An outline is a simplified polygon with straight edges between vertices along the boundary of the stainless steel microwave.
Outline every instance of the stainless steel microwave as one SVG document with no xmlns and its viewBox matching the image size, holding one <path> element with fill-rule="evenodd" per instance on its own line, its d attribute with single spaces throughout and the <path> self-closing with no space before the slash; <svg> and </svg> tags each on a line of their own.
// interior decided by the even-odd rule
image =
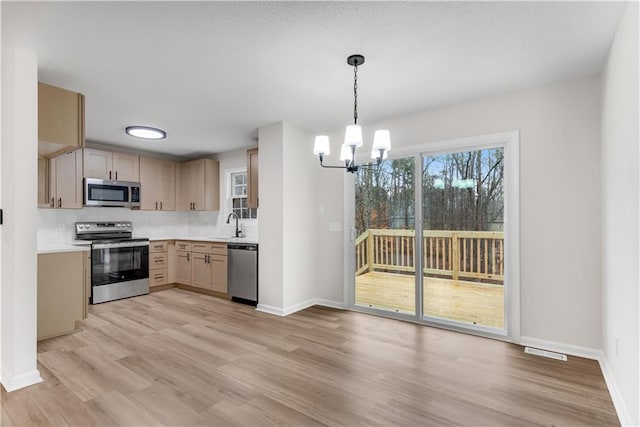
<svg viewBox="0 0 640 427">
<path fill-rule="evenodd" d="M 89 206 L 126 207 L 134 209 L 139 209 L 141 200 L 141 184 L 137 182 L 107 180 L 91 178 L 84 178 L 84 206 Z"/>
</svg>

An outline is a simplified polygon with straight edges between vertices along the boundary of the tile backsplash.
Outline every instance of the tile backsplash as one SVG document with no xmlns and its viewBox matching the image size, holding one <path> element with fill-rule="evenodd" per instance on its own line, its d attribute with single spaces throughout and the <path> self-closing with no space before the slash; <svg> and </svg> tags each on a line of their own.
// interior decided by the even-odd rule
<svg viewBox="0 0 640 427">
<path fill-rule="evenodd" d="M 226 224 L 221 212 L 214 211 L 210 212 L 146 211 L 129 210 L 124 208 L 109 208 L 97 207 L 95 208 L 69 209 L 38 209 L 38 242 L 42 243 L 57 242 L 68 242 L 74 239 L 74 223 L 82 221 L 131 221 L 133 225 L 134 237 L 219 237 L 232 236 L 235 229 L 235 224 Z M 259 237 L 257 224 L 241 224 L 245 237 L 255 240 Z"/>
</svg>

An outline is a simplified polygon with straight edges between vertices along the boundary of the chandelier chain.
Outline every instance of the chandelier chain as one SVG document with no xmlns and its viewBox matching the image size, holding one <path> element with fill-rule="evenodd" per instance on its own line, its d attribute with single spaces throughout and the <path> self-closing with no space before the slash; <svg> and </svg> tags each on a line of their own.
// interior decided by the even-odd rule
<svg viewBox="0 0 640 427">
<path fill-rule="evenodd" d="M 354 124 L 357 124 L 358 115 L 357 106 L 357 75 L 358 67 L 357 62 L 354 66 Z"/>
</svg>

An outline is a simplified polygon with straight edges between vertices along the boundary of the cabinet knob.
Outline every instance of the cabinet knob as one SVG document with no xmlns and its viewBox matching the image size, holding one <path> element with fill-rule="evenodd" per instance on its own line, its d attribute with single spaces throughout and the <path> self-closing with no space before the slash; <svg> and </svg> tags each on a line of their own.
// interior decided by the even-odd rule
<svg viewBox="0 0 640 427">
<path fill-rule="evenodd" d="M 109 180 L 113 179 L 112 178 L 112 171 L 109 171 Z"/>
<path fill-rule="evenodd" d="M 155 209 L 158 210 L 158 203 L 156 200 L 155 205 Z"/>
<path fill-rule="evenodd" d="M 190 261 L 190 253 L 187 253 L 187 261 Z"/>
<path fill-rule="evenodd" d="M 161 200 L 160 205 L 160 210 L 163 210 L 163 205 Z"/>
<path fill-rule="evenodd" d="M 51 198 L 51 200 L 50 207 L 55 208 L 55 198 Z"/>
<path fill-rule="evenodd" d="M 115 175 L 115 180 L 118 180 L 118 173 L 116 170 Z"/>
<path fill-rule="evenodd" d="M 62 198 L 60 197 L 58 201 L 58 207 L 61 208 L 62 202 Z"/>
</svg>

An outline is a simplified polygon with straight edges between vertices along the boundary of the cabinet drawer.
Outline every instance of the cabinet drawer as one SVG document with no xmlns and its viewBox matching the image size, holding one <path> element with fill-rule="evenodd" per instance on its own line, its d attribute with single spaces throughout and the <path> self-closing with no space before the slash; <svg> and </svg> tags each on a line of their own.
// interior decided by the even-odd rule
<svg viewBox="0 0 640 427">
<path fill-rule="evenodd" d="M 179 251 L 191 251 L 191 242 L 183 241 L 176 241 L 176 250 Z"/>
<path fill-rule="evenodd" d="M 209 253 L 219 255 L 226 256 L 227 254 L 227 245 L 224 243 L 210 243 L 209 246 Z"/>
<path fill-rule="evenodd" d="M 198 242 L 192 242 L 191 245 L 191 251 L 197 253 L 208 253 L 209 251 L 209 245 L 208 243 Z"/>
<path fill-rule="evenodd" d="M 155 241 L 150 243 L 149 253 L 163 252 L 167 252 L 168 248 L 168 242 L 166 241 Z"/>
<path fill-rule="evenodd" d="M 156 270 L 151 270 L 149 276 L 149 287 L 164 285 L 168 283 L 168 268 Z"/>
<path fill-rule="evenodd" d="M 165 253 L 153 253 L 149 254 L 149 269 L 151 270 L 163 268 L 168 268 L 168 255 L 165 251 Z"/>
</svg>

